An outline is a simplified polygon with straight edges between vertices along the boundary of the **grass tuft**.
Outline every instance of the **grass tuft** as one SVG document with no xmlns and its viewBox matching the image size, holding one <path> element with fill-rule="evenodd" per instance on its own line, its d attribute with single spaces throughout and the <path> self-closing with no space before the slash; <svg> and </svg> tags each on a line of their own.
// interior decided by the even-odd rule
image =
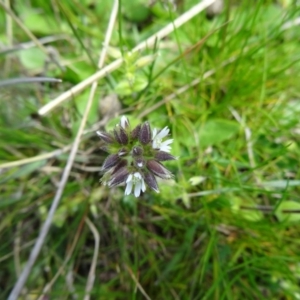
<svg viewBox="0 0 300 300">
<path fill-rule="evenodd" d="M 299 80 L 300 66 L 298 26 L 292 22 L 299 17 L 300 7 L 297 1 L 225 1 L 223 11 L 209 19 L 196 0 L 178 1 L 175 8 L 170 1 L 121 1 L 111 37 L 106 33 L 112 14 L 113 1 L 52 1 L 30 0 L 26 1 L 0 1 L 0 28 L 7 28 L 0 35 L 0 206 L 0 299 L 7 299 L 24 269 L 59 188 L 68 162 L 71 169 L 45 240 L 19 296 L 41 300 L 44 294 L 51 299 L 232 299 L 299 299 L 299 194 L 300 190 L 299 155 Z M 177 161 L 165 162 L 176 178 L 159 182 L 160 194 L 148 191 L 136 200 L 132 195 L 124 196 L 124 187 L 110 189 L 99 182 L 101 166 L 107 156 L 95 131 L 111 129 L 125 113 L 133 126 L 148 120 L 153 128 L 170 127 L 173 139 L 172 155 L 180 157 Z M 109 44 L 101 63 L 107 72 L 93 77 L 105 38 Z M 54 104 L 51 111 L 38 111 L 50 103 Z M 76 92 L 63 93 L 80 84 Z M 186 11 L 187 22 L 180 24 Z M 150 37 L 152 42 L 147 45 L 143 42 Z M 76 155 L 72 161 L 70 152 Z M 122 59 L 115 58 L 121 53 Z"/>
</svg>

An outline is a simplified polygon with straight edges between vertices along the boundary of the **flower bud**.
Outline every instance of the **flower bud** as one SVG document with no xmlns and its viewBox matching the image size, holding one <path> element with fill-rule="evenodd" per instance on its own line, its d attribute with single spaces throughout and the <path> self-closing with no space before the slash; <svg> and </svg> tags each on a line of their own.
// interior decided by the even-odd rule
<svg viewBox="0 0 300 300">
<path fill-rule="evenodd" d="M 113 143 L 114 141 L 114 139 L 112 135 L 111 134 L 100 131 L 98 131 L 96 132 L 99 137 L 106 143 Z"/>
<path fill-rule="evenodd" d="M 112 175 L 116 174 L 119 170 L 125 167 L 127 167 L 128 163 L 127 160 L 123 159 L 120 159 L 118 163 L 115 166 L 112 172 L 111 171 L 111 175 Z"/>
<path fill-rule="evenodd" d="M 128 151 L 124 148 L 123 148 L 119 150 L 118 155 L 119 157 L 124 156 L 126 155 Z"/>
<path fill-rule="evenodd" d="M 133 156 L 138 157 L 136 156 L 141 156 L 143 153 L 143 149 L 140 147 L 137 146 L 133 147 L 133 148 L 132 152 Z"/>
<path fill-rule="evenodd" d="M 147 144 L 151 141 L 152 136 L 151 134 L 151 130 L 150 126 L 148 122 L 145 122 L 141 127 L 141 129 L 139 135 L 139 140 L 142 144 L 146 145 Z"/>
<path fill-rule="evenodd" d="M 116 154 L 112 154 L 108 156 L 104 162 L 102 168 L 103 171 L 108 170 L 113 167 L 118 163 L 120 159 L 118 155 Z"/>
<path fill-rule="evenodd" d="M 153 174 L 149 172 L 148 171 L 145 175 L 144 173 L 144 178 L 143 178 L 146 183 L 150 188 L 158 193 L 159 193 L 158 185 L 156 180 Z"/>
<path fill-rule="evenodd" d="M 119 169 L 113 176 L 111 180 L 108 182 L 108 186 L 112 187 L 116 186 L 125 182 L 129 174 L 127 167 L 122 167 L 124 168 Z"/>
<path fill-rule="evenodd" d="M 136 158 L 134 162 L 136 167 L 139 169 L 139 168 L 143 168 L 145 165 L 145 160 L 142 158 Z"/>
<path fill-rule="evenodd" d="M 167 152 L 162 151 L 158 151 L 157 153 L 156 151 L 155 158 L 156 160 L 161 161 L 176 160 L 176 157 L 175 157 Z"/>
<path fill-rule="evenodd" d="M 138 125 L 132 130 L 131 135 L 132 138 L 135 139 L 139 137 L 139 134 L 141 129 L 141 125 L 140 124 Z"/>
<path fill-rule="evenodd" d="M 120 122 L 120 125 L 123 129 L 127 129 L 129 126 L 129 120 L 124 116 L 123 115 Z"/>
<path fill-rule="evenodd" d="M 123 127 L 119 126 L 117 126 L 114 130 L 114 135 L 116 140 L 119 144 L 124 145 L 128 144 L 128 136 L 126 132 Z"/>
<path fill-rule="evenodd" d="M 149 160 L 147 163 L 147 167 L 149 171 L 153 173 L 155 175 L 163 179 L 170 179 L 173 177 L 172 173 L 168 170 L 160 163 L 154 160 Z"/>
</svg>

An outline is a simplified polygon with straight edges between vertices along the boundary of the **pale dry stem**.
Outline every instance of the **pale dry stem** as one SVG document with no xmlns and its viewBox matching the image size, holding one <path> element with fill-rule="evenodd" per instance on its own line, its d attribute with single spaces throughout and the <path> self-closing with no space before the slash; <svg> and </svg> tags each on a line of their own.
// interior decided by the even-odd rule
<svg viewBox="0 0 300 300">
<path fill-rule="evenodd" d="M 89 218 L 86 218 L 85 221 L 94 235 L 95 245 L 93 257 L 87 281 L 86 287 L 84 300 L 89 300 L 90 298 L 90 293 L 94 284 L 96 269 L 97 262 L 98 258 L 100 243 L 100 237 L 99 233 L 97 229 L 94 225 L 90 220 Z"/>
<path fill-rule="evenodd" d="M 4 163 L 0 165 L 0 170 L 3 169 L 15 167 L 24 165 L 25 164 L 32 163 L 38 161 L 44 160 L 52 158 L 59 156 L 64 153 L 65 153 L 71 149 L 71 148 L 70 144 L 69 146 L 66 146 L 61 149 L 55 150 L 51 152 L 39 155 L 32 157 L 19 160 L 10 162 Z"/>
<path fill-rule="evenodd" d="M 125 266 L 130 275 L 132 279 L 136 285 L 138 289 L 143 295 L 147 300 L 151 300 L 151 299 L 141 285 L 134 274 L 133 273 L 131 269 L 126 265 Z"/>
</svg>

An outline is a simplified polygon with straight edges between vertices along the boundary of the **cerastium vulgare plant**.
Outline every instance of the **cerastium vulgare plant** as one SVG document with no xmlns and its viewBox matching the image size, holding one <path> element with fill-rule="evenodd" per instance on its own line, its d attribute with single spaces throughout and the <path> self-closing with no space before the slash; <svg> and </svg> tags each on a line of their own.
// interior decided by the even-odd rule
<svg viewBox="0 0 300 300">
<path fill-rule="evenodd" d="M 102 149 L 111 154 L 105 159 L 101 170 L 105 172 L 102 178 L 102 183 L 111 187 L 126 184 L 125 195 L 129 195 L 134 189 L 134 195 L 137 197 L 146 190 L 146 185 L 154 191 L 159 192 L 156 176 L 165 179 L 170 179 L 173 177 L 172 173 L 163 166 L 162 162 L 177 159 L 170 154 L 172 139 L 162 140 L 169 135 L 168 126 L 161 130 L 155 129 L 151 131 L 150 123 L 146 122 L 137 126 L 132 130 L 127 118 L 123 116 L 119 124 L 117 124 L 112 132 L 107 132 L 97 131 L 98 135 L 106 145 Z"/>
</svg>

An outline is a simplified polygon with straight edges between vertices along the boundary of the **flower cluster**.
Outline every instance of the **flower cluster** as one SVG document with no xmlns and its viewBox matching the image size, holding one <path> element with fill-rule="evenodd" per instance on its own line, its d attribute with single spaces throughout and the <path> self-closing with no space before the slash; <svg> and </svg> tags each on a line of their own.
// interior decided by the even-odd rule
<svg viewBox="0 0 300 300">
<path fill-rule="evenodd" d="M 103 174 L 102 182 L 110 187 L 114 187 L 122 184 L 126 184 L 125 195 L 129 195 L 132 191 L 137 198 L 141 193 L 146 191 L 146 185 L 154 191 L 159 192 L 156 176 L 165 179 L 169 179 L 173 177 L 172 173 L 164 167 L 161 162 L 171 160 L 177 159 L 170 154 L 172 139 L 162 140 L 169 135 L 168 126 L 161 130 L 154 129 L 152 133 L 150 123 L 146 122 L 137 126 L 132 130 L 127 118 L 123 116 L 112 132 L 108 132 L 97 131 L 98 135 L 106 145 L 102 148 L 110 154 L 105 160 L 102 167 Z"/>
</svg>

